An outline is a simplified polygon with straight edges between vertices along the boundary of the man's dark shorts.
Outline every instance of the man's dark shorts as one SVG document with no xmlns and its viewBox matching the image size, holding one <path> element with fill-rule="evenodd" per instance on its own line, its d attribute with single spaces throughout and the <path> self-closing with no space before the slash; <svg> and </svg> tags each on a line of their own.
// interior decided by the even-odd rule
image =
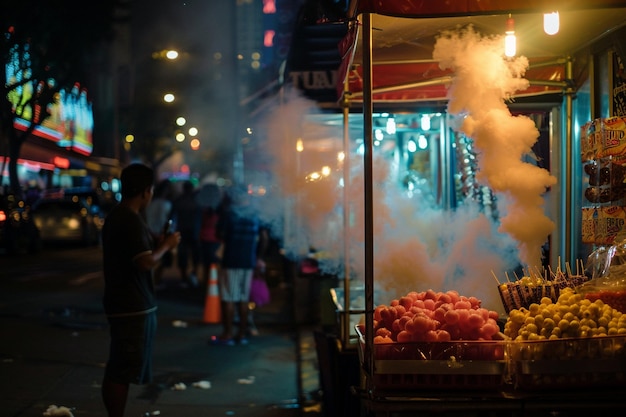
<svg viewBox="0 0 626 417">
<path fill-rule="evenodd" d="M 124 384 L 144 384 L 152 381 L 152 355 L 153 341 L 157 325 L 156 310 L 150 313 L 134 316 L 109 318 L 111 338 L 109 361 L 106 366 L 105 378 L 115 383 Z"/>
</svg>

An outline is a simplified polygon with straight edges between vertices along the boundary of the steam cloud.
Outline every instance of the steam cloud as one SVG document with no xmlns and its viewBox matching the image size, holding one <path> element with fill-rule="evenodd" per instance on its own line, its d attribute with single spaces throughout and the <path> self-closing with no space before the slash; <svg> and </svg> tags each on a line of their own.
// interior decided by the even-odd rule
<svg viewBox="0 0 626 417">
<path fill-rule="evenodd" d="M 526 58 L 502 59 L 502 37 L 481 38 L 470 26 L 459 32 L 445 32 L 437 40 L 433 55 L 442 68 L 451 68 L 455 74 L 449 90 L 448 110 L 451 114 L 464 115 L 460 130 L 473 139 L 477 152 L 479 168 L 476 179 L 495 191 L 504 203 L 500 208 L 503 213 L 500 230 L 509 234 L 519 243 L 519 255 L 523 264 L 531 268 L 541 267 L 541 247 L 556 226 L 544 213 L 542 196 L 550 186 L 556 184 L 556 179 L 546 170 L 524 161 L 524 157 L 532 155 L 532 147 L 536 142 L 539 134 L 532 120 L 524 116 L 512 116 L 504 101 L 518 90 L 525 90 L 529 82 L 521 77 L 529 65 Z"/>
<path fill-rule="evenodd" d="M 500 225 L 495 224 L 470 201 L 451 212 L 432 207 L 420 194 L 409 195 L 400 188 L 395 163 L 374 152 L 373 186 L 374 216 L 374 274 L 376 303 L 385 303 L 410 291 L 441 291 L 454 290 L 480 298 L 484 307 L 504 312 L 491 271 L 502 273 L 518 266 L 521 260 L 528 265 L 540 265 L 540 249 L 553 225 L 542 213 L 542 194 L 547 187 L 555 183 L 554 178 L 535 166 L 521 161 L 539 135 L 530 118 L 512 117 L 503 101 L 516 90 L 525 88 L 527 82 L 519 77 L 528 64 L 523 58 L 508 62 L 502 60 L 500 40 L 480 38 L 471 28 L 461 32 L 443 34 L 437 41 L 434 56 L 444 66 L 454 69 L 456 75 L 450 87 L 449 112 L 465 116 L 460 130 L 474 139 L 480 161 L 479 179 L 498 192 L 505 214 Z M 280 236 L 288 255 L 301 256 L 311 247 L 329 254 L 320 265 L 325 272 L 343 277 L 344 241 L 348 239 L 350 271 L 356 283 L 363 281 L 364 273 L 363 158 L 353 149 L 349 149 L 351 173 L 347 183 L 341 183 L 342 167 L 336 161 L 337 152 L 342 150 L 342 127 L 312 127 L 306 123 L 306 117 L 320 112 L 315 104 L 288 90 L 280 103 L 276 103 L 265 122 L 274 182 L 270 195 L 262 204 L 262 217 L 273 226 L 273 235 Z M 325 165 L 335 168 L 331 175 L 319 181 L 306 181 L 306 173 Z M 321 139 L 334 144 L 321 150 L 310 148 Z M 351 214 L 346 226 L 343 220 L 344 195 Z M 304 144 L 303 152 L 295 152 L 298 139 Z"/>
</svg>

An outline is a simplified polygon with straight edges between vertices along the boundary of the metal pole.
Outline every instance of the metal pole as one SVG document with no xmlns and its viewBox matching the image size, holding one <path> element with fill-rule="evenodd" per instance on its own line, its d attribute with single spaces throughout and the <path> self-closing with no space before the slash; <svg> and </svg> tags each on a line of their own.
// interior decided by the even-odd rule
<svg viewBox="0 0 626 417">
<path fill-rule="evenodd" d="M 349 123 L 349 80 L 347 76 L 344 82 L 343 109 L 343 151 L 344 155 L 343 164 L 343 180 L 344 184 L 343 191 L 343 212 L 344 234 L 344 306 L 341 319 L 343 325 L 342 334 L 342 340 L 345 345 L 349 345 L 350 339 L 351 326 L 350 315 L 350 246 L 349 235 L 350 209 L 348 197 L 348 191 L 350 180 L 350 146 Z"/>
<path fill-rule="evenodd" d="M 372 125 L 373 109 L 372 86 L 372 26 L 370 13 L 363 13 L 363 90 L 367 92 L 364 96 L 363 104 L 365 153 L 364 158 L 364 200 L 365 272 L 365 336 L 366 340 L 364 354 L 364 359 L 366 360 L 370 378 L 368 378 L 368 391 L 372 388 L 372 378 L 374 374 L 373 347 L 373 311 L 374 307 L 373 298 L 373 271 L 374 267 L 373 260 L 373 145 L 373 132 Z"/>
<path fill-rule="evenodd" d="M 565 233 L 565 249 L 566 259 L 572 265 L 576 265 L 575 257 L 573 253 L 573 248 L 571 228 L 572 222 L 572 209 L 578 205 L 573 204 L 572 197 L 572 142 L 573 138 L 572 133 L 573 101 L 575 91 L 573 87 L 573 66 L 572 61 L 569 57 L 566 62 L 565 71 L 565 78 L 569 85 L 565 92 L 566 117 L 565 124 L 565 170 L 564 174 L 565 182 L 565 204 L 566 204 L 564 229 Z"/>
</svg>

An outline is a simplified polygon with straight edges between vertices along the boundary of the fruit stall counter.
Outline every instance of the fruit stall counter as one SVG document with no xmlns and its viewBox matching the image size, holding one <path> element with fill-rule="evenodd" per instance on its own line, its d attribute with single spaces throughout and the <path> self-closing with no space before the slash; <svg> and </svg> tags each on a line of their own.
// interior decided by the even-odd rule
<svg viewBox="0 0 626 417">
<path fill-rule="evenodd" d="M 359 390 L 363 410 L 372 415 L 414 415 L 418 411 L 467 415 L 469 409 L 480 415 L 487 411 L 497 411 L 507 415 L 537 415 L 554 413 L 575 414 L 585 410 L 626 411 L 626 315 L 600 300 L 591 301 L 570 288 L 564 288 L 555 300 L 545 296 L 537 303 L 511 311 L 500 332 L 493 312 L 480 307 L 480 300 L 453 292 L 413 292 L 386 305 L 380 305 L 373 312 L 373 332 L 366 336 L 365 325 L 356 325 L 361 372 L 361 384 Z"/>
</svg>

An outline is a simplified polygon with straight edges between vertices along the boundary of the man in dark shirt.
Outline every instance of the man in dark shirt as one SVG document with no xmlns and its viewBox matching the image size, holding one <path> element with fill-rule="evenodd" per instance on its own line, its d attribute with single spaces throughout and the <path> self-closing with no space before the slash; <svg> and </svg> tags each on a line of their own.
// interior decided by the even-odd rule
<svg viewBox="0 0 626 417">
<path fill-rule="evenodd" d="M 102 397 L 109 417 L 123 417 L 130 384 L 143 384 L 151 381 L 152 342 L 156 329 L 156 303 L 152 270 L 159 262 L 165 253 L 177 246 L 181 236 L 177 233 L 162 237 L 155 247 L 151 233 L 142 215 L 143 212 L 152 199 L 154 174 L 152 169 L 142 164 L 131 164 L 123 170 L 121 175 L 122 189 L 122 201 L 108 214 L 103 227 L 103 265 L 105 286 L 103 300 L 104 309 L 108 319 L 110 330 L 110 350 L 102 385 Z"/>
</svg>

